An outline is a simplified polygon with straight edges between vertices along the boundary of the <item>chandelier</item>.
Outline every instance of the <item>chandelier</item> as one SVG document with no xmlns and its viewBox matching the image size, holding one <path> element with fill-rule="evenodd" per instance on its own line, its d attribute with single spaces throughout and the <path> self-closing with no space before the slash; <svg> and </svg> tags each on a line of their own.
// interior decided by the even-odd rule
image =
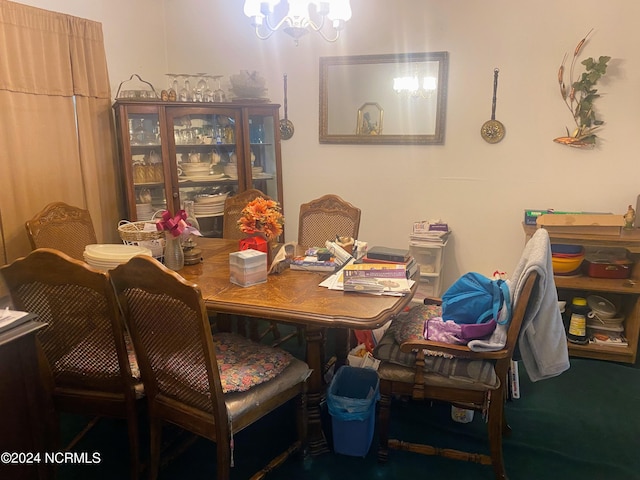
<svg viewBox="0 0 640 480">
<path fill-rule="evenodd" d="M 317 32 L 323 39 L 329 42 L 334 42 L 338 39 L 346 21 L 350 19 L 352 14 L 349 0 L 245 0 L 244 7 L 244 14 L 251 19 L 251 23 L 254 27 L 257 37 L 264 40 L 268 38 L 276 31 L 280 29 L 294 38 L 297 46 L 299 38 L 311 31 Z"/>
</svg>

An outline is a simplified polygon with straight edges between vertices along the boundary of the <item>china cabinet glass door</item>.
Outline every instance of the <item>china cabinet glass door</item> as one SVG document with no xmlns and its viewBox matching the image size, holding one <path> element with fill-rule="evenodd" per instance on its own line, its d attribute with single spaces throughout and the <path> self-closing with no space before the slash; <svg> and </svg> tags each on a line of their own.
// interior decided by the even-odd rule
<svg viewBox="0 0 640 480">
<path fill-rule="evenodd" d="M 274 119 L 272 115 L 249 115 L 249 122 L 250 157 L 251 169 L 251 187 L 259 190 L 274 199 L 279 199 L 279 190 L 277 182 L 278 174 L 278 166 L 276 160 L 277 156 L 275 151 L 276 143 L 275 136 Z"/>
<path fill-rule="evenodd" d="M 184 201 L 194 201 L 194 213 L 199 224 L 203 235 L 218 237 L 222 235 L 222 226 L 224 201 L 227 196 L 236 194 L 244 181 L 244 173 L 242 142 L 238 143 L 241 129 L 241 119 L 239 110 L 235 109 L 208 107 L 178 107 L 167 109 L 167 122 L 169 131 L 174 135 L 169 139 L 170 151 L 174 158 L 175 185 L 174 202 L 175 208 L 184 208 Z"/>
<path fill-rule="evenodd" d="M 247 109 L 248 123 L 249 157 L 250 169 L 247 187 L 257 189 L 274 199 L 282 203 L 282 190 L 280 170 L 280 138 L 278 109 L 277 107 L 252 107 Z"/>
<path fill-rule="evenodd" d="M 161 126 L 160 112 L 158 108 L 153 106 L 130 106 L 129 108 L 118 112 L 121 119 L 121 129 L 119 133 L 124 152 L 123 165 L 126 176 L 129 180 L 125 185 L 128 208 L 129 220 L 147 220 L 152 218 L 156 212 L 167 209 L 167 179 L 168 167 Z"/>
</svg>

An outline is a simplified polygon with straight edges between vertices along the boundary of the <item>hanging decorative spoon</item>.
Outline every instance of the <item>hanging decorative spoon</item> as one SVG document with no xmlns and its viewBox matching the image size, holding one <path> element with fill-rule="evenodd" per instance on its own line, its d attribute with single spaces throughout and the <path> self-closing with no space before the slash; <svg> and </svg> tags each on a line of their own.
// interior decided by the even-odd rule
<svg viewBox="0 0 640 480">
<path fill-rule="evenodd" d="M 503 124 L 495 119 L 496 102 L 499 68 L 494 68 L 494 81 L 492 105 L 492 110 L 491 119 L 483 124 L 481 128 L 481 135 L 484 140 L 492 144 L 500 142 L 503 138 L 505 134 L 505 128 Z"/>
<path fill-rule="evenodd" d="M 287 74 L 284 74 L 284 119 L 280 119 L 280 131 L 282 140 L 288 140 L 293 136 L 294 132 L 294 127 L 292 122 L 288 118 L 287 93 Z"/>
</svg>

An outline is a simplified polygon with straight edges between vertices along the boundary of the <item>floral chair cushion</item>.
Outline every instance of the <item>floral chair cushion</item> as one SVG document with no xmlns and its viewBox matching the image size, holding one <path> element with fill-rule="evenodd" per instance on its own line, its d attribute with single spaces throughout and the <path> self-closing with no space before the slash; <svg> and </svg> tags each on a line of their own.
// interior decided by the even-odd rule
<svg viewBox="0 0 640 480">
<path fill-rule="evenodd" d="M 246 391 L 279 375 L 290 363 L 293 357 L 286 351 L 257 343 L 239 335 L 228 333 L 219 333 L 213 335 L 219 372 L 223 393 Z M 204 352 L 198 351 L 184 351 L 171 357 L 167 360 L 163 373 L 205 396 L 209 396 L 209 386 L 207 374 L 202 356 Z"/>
<path fill-rule="evenodd" d="M 225 393 L 235 391 L 245 391 L 256 385 L 267 381 L 279 375 L 290 363 L 292 359 L 292 355 L 286 351 L 257 343 L 240 336 L 226 333 L 218 333 L 213 336 L 216 348 L 216 356 L 223 390 Z"/>
<path fill-rule="evenodd" d="M 441 317 L 442 309 L 441 305 L 418 305 L 413 307 L 405 314 L 398 316 L 393 322 L 395 340 L 400 344 L 412 340 L 420 340 L 424 339 L 424 335 L 425 321 L 435 317 Z"/>
</svg>

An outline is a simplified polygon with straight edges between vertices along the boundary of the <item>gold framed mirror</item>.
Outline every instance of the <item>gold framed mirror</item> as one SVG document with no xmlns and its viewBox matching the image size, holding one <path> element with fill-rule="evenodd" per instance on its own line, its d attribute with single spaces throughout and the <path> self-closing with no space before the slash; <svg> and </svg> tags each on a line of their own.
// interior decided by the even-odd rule
<svg viewBox="0 0 640 480">
<path fill-rule="evenodd" d="M 444 144 L 448 69 L 448 52 L 427 52 L 418 53 L 320 57 L 320 79 L 319 142 L 341 144 Z M 375 109 L 366 116 L 374 123 L 373 113 L 378 121 L 374 128 L 363 128 L 363 118 L 372 105 Z M 384 114 L 384 126 L 381 120 Z"/>
</svg>

